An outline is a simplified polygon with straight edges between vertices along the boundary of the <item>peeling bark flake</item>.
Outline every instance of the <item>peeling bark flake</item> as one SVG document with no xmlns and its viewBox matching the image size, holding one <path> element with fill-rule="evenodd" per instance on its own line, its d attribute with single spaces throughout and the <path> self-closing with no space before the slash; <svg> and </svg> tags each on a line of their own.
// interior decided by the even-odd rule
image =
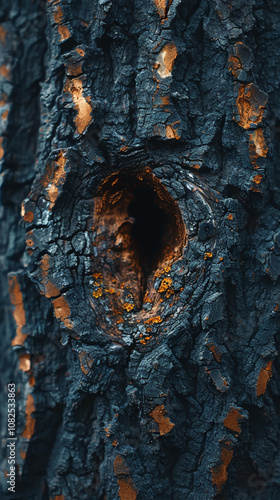
<svg viewBox="0 0 280 500">
<path fill-rule="evenodd" d="M 257 86 L 252 83 L 244 85 L 245 84 L 240 85 L 239 90 L 239 94 L 236 103 L 237 108 L 238 112 L 238 116 L 234 116 L 234 120 L 242 127 L 245 129 L 249 129 L 252 124 L 256 124 L 261 122 L 263 117 L 264 110 L 268 100 L 267 94 L 261 91 Z"/>
<path fill-rule="evenodd" d="M 216 486 L 218 493 L 221 492 L 222 488 L 226 482 L 228 477 L 228 474 L 227 469 L 233 457 L 233 450 L 229 449 L 227 445 L 229 443 L 225 443 L 226 445 L 227 446 L 222 446 L 221 461 L 222 463 L 211 468 L 212 476 L 212 483 Z"/>
<path fill-rule="evenodd" d="M 265 394 L 268 382 L 272 376 L 272 365 L 273 361 L 269 361 L 266 366 L 261 368 L 258 378 L 257 383 L 256 391 L 258 396 Z"/>
<path fill-rule="evenodd" d="M 158 56 L 155 67 L 161 78 L 166 78 L 170 76 L 171 76 L 175 60 L 177 56 L 177 50 L 175 45 L 172 41 L 171 43 L 166 44 L 161 51 Z"/>
<path fill-rule="evenodd" d="M 62 10 L 60 6 L 58 6 L 54 12 L 53 16 L 54 18 L 55 23 L 58 25 L 58 28 L 57 28 L 60 35 L 61 36 L 60 41 L 63 41 L 71 37 L 71 34 L 67 26 L 66 26 L 62 24 L 63 18 L 63 14 Z"/>
<path fill-rule="evenodd" d="M 164 407 L 164 405 L 160 405 L 153 409 L 153 410 L 150 414 L 150 415 L 155 421 L 158 425 L 159 427 L 160 435 L 164 435 L 170 432 L 175 425 L 175 424 L 171 422 L 169 418 L 166 415 L 166 411 Z"/>
<path fill-rule="evenodd" d="M 173 1 L 174 0 L 154 0 L 157 10 L 158 13 L 161 19 L 166 20 L 167 18 L 168 11 Z"/>
<path fill-rule="evenodd" d="M 26 416 L 26 424 L 22 434 L 22 437 L 24 437 L 28 439 L 32 439 L 31 438 L 34 433 L 35 425 L 36 421 L 31 415 L 35 410 L 34 399 L 32 395 L 28 394 L 27 398 L 25 414 Z"/>
<path fill-rule="evenodd" d="M 69 318 L 71 313 L 69 305 L 67 301 L 64 296 L 60 296 L 52 301 L 56 318 L 64 323 L 65 326 L 70 329 L 73 328 L 73 324 L 71 320 Z"/>
<path fill-rule="evenodd" d="M 77 112 L 77 115 L 75 119 L 76 127 L 79 134 L 82 134 L 90 123 L 92 118 L 91 119 L 91 115 L 92 109 L 90 103 L 90 97 L 84 97 L 83 92 L 83 82 L 81 78 L 75 78 L 71 80 L 68 80 L 65 86 L 65 91 L 71 93 L 74 105 Z"/>
<path fill-rule="evenodd" d="M 240 421 L 244 420 L 244 416 L 240 413 L 239 409 L 232 407 L 229 411 L 226 417 L 223 422 L 225 427 L 231 430 L 237 434 L 241 433 Z"/>
<path fill-rule="evenodd" d="M 118 487 L 119 485 L 119 496 L 121 500 L 136 500 L 138 492 L 130 476 L 130 471 L 126 466 L 124 462 L 123 457 L 119 455 L 117 455 L 114 462 L 114 472 L 117 477 Z"/>
<path fill-rule="evenodd" d="M 22 345 L 26 339 L 27 335 L 22 333 L 22 328 L 25 326 L 26 322 L 25 309 L 24 311 L 23 299 L 18 280 L 16 276 L 11 276 L 9 279 L 9 290 L 10 298 L 11 302 L 14 307 L 13 315 L 17 326 L 16 334 L 15 338 L 11 342 L 12 346 L 18 345 Z"/>
</svg>

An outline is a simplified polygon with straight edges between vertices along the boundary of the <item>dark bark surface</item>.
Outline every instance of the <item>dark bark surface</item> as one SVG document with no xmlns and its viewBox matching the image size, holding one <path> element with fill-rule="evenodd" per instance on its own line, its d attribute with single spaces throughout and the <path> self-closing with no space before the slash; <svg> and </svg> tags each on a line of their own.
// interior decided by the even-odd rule
<svg viewBox="0 0 280 500">
<path fill-rule="evenodd" d="M 3 379 L 1 386 L 3 462 L 1 478 L 4 498 L 35 500 L 139 500 L 278 499 L 280 494 L 279 318 L 280 304 L 279 157 L 280 7 L 277 0 L 168 0 L 104 0 L 2 1 L 0 8 L 1 204 L 1 287 L 3 298 L 1 363 Z M 7 384 L 16 382 L 17 416 L 16 493 L 7 493 Z"/>
</svg>

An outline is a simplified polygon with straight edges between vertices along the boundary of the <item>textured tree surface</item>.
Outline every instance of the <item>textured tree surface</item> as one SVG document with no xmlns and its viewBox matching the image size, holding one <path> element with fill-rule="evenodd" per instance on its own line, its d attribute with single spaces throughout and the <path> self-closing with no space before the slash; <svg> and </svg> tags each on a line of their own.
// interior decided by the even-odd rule
<svg viewBox="0 0 280 500">
<path fill-rule="evenodd" d="M 280 189 L 280 127 L 280 4 L 276 0 L 15 0 L 2 0 L 0 7 L 1 204 L 1 290 L 3 295 L 1 316 L 1 401 L 3 462 L 1 480 L 4 498 L 31 500 L 210 500 L 279 499 L 280 491 L 279 321 L 280 303 Z M 16 494 L 7 491 L 7 385 L 16 383 L 17 417 Z"/>
</svg>

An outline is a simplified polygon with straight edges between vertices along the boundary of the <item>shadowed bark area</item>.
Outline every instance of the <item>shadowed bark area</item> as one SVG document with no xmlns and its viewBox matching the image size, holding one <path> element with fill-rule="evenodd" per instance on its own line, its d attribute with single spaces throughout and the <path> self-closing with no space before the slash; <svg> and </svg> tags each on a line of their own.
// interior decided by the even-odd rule
<svg viewBox="0 0 280 500">
<path fill-rule="evenodd" d="M 1 361 L 4 375 L 0 393 L 4 458 L 0 476 L 4 498 L 31 500 L 211 500 L 278 499 L 280 494 L 279 407 L 280 216 L 279 163 L 280 7 L 277 0 L 167 0 L 33 0 L 3 0 L 0 9 L 0 107 L 1 209 L 1 286 L 3 297 Z M 17 417 L 16 494 L 7 491 L 7 385 L 16 382 Z"/>
</svg>

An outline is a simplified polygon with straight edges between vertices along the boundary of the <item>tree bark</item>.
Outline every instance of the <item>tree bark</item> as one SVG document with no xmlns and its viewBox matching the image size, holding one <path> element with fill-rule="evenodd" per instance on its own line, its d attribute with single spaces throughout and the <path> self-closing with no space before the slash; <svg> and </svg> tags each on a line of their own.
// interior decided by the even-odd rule
<svg viewBox="0 0 280 500">
<path fill-rule="evenodd" d="M 3 471 L 1 480 L 4 497 L 31 500 L 117 500 L 278 499 L 280 494 L 279 345 L 280 278 L 279 103 L 280 64 L 279 39 L 280 7 L 277 0 L 241 0 L 234 2 L 218 0 L 79 0 L 3 1 L 0 10 L 1 65 L 0 69 L 2 193 L 1 287 L 3 295 L 1 362 L 3 367 L 2 401 Z M 16 447 L 16 494 L 7 489 L 7 395 L 10 382 L 16 385 L 17 442 Z"/>
</svg>

